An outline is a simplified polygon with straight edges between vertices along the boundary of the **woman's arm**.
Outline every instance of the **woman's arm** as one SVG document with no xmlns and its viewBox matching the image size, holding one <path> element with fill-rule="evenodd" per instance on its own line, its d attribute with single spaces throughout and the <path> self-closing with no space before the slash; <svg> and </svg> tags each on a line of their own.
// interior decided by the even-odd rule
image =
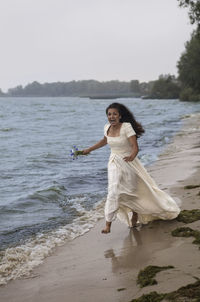
<svg viewBox="0 0 200 302">
<path fill-rule="evenodd" d="M 94 145 L 88 148 L 83 150 L 83 154 L 85 155 L 91 152 L 92 151 L 93 151 L 106 145 L 107 143 L 107 138 L 104 136 L 105 137 Z"/>
<path fill-rule="evenodd" d="M 132 135 L 134 136 L 130 136 L 128 139 L 130 144 L 132 148 L 132 152 L 131 152 L 130 156 L 128 156 L 124 157 L 124 159 L 126 162 L 131 161 L 133 161 L 136 156 L 138 153 L 139 149 L 137 141 L 136 135 Z"/>
</svg>

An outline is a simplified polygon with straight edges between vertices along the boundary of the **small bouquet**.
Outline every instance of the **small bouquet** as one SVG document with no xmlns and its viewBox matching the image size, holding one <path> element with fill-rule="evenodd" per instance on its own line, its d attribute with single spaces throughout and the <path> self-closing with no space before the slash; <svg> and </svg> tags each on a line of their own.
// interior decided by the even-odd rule
<svg viewBox="0 0 200 302">
<path fill-rule="evenodd" d="M 70 156 L 71 156 L 73 160 L 77 159 L 79 155 L 84 155 L 83 152 L 84 151 L 78 150 L 77 146 L 74 145 L 70 152 Z"/>
</svg>

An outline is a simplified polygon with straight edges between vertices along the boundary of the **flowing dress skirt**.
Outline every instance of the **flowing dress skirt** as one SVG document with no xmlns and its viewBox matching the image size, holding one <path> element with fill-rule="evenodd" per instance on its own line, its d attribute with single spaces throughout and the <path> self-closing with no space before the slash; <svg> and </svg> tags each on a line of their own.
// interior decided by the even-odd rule
<svg viewBox="0 0 200 302">
<path fill-rule="evenodd" d="M 132 211 L 138 213 L 138 219 L 140 223 L 145 224 L 151 221 L 159 219 L 168 220 L 176 218 L 180 211 L 180 209 L 175 200 L 170 197 L 167 193 L 158 188 L 158 187 L 141 163 L 137 157 L 131 162 L 125 162 L 122 156 L 115 154 L 111 154 L 108 166 L 108 193 L 105 208 L 105 215 L 106 221 L 112 222 L 117 217 L 123 222 L 128 225 L 131 226 Z"/>
</svg>

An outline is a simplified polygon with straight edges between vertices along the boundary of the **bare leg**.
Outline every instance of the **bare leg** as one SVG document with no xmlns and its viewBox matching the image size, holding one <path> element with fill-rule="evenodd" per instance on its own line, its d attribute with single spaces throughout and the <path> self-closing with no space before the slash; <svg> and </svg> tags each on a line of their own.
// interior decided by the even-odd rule
<svg viewBox="0 0 200 302">
<path fill-rule="evenodd" d="M 111 226 L 112 222 L 107 222 L 106 220 L 106 227 L 100 232 L 104 234 L 110 233 Z"/>
<path fill-rule="evenodd" d="M 132 219 L 131 218 L 132 226 L 133 227 L 135 227 L 137 225 L 138 215 L 136 212 L 133 212 Z"/>
</svg>

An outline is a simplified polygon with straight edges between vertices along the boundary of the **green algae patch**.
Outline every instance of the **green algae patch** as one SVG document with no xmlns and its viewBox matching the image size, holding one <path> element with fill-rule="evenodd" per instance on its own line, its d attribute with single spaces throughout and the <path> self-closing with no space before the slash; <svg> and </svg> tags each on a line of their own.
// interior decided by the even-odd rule
<svg viewBox="0 0 200 302">
<path fill-rule="evenodd" d="M 130 302 L 159 302 L 163 300 L 166 295 L 164 294 L 159 294 L 156 292 L 152 292 L 148 294 L 146 294 L 141 296 L 140 298 L 131 300 Z"/>
<path fill-rule="evenodd" d="M 184 301 L 199 302 L 200 300 L 200 280 L 199 280 L 192 284 L 189 284 L 186 286 L 180 288 L 176 291 L 170 293 L 165 296 L 165 299 L 172 302 L 180 302 Z M 182 299 L 185 298 L 184 300 Z"/>
<path fill-rule="evenodd" d="M 175 267 L 171 266 L 162 266 L 164 267 L 158 266 L 150 266 L 152 265 L 148 266 L 143 270 L 140 271 L 137 278 L 137 284 L 139 284 L 141 288 L 146 286 L 153 285 L 157 284 L 157 282 L 154 278 L 157 273 L 161 271 L 171 269 Z"/>
<path fill-rule="evenodd" d="M 185 224 L 189 223 L 196 222 L 194 221 L 200 220 L 200 210 L 198 209 L 193 209 L 191 210 L 185 210 L 181 211 L 176 219 L 177 221 L 187 223 Z"/>
<path fill-rule="evenodd" d="M 200 187 L 200 185 L 188 185 L 183 187 L 185 188 L 183 189 L 194 189 Z"/>
<path fill-rule="evenodd" d="M 164 293 L 158 293 L 155 291 L 148 294 L 142 296 L 136 299 L 131 300 L 130 302 L 159 302 L 165 300 L 163 301 L 180 302 L 199 302 L 200 300 L 200 280 L 199 280 L 194 283 L 186 285 L 187 286 L 182 287 L 175 291 L 166 294 Z"/>
<path fill-rule="evenodd" d="M 196 239 L 191 243 L 195 244 L 200 245 L 200 231 L 191 229 L 192 228 L 186 227 L 181 227 L 177 228 L 171 232 L 172 236 L 177 237 L 193 237 Z"/>
</svg>

